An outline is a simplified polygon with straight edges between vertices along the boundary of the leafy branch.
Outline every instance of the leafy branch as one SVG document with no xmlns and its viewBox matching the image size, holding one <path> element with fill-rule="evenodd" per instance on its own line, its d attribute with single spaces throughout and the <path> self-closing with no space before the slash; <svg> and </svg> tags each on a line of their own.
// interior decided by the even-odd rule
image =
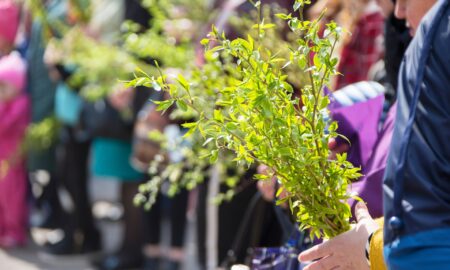
<svg viewBox="0 0 450 270">
<path fill-rule="evenodd" d="M 218 151 L 225 148 L 231 150 L 235 155 L 235 161 L 243 164 L 264 163 L 276 175 L 288 196 L 279 202 L 288 202 L 302 229 L 308 228 L 311 234 L 320 237 L 333 237 L 349 229 L 350 208 L 346 202 L 351 196 L 347 191 L 348 183 L 360 176 L 358 168 L 354 168 L 346 159 L 346 154 L 338 155 L 335 161 L 329 158 L 328 140 L 337 136 L 337 123 L 328 119 L 328 97 L 324 92 L 324 88 L 329 85 L 330 77 L 337 74 L 336 67 L 338 60 L 333 57 L 333 51 L 342 31 L 334 22 L 327 24 L 323 36 L 319 35 L 319 20 L 307 21 L 288 14 L 278 14 L 279 18 L 286 20 L 290 29 L 298 36 L 295 47 L 290 47 L 289 59 L 271 58 L 278 53 L 269 50 L 250 36 L 229 40 L 224 33 L 219 33 L 214 26 L 206 41 L 202 41 L 203 45 L 218 44 L 206 52 L 209 65 L 217 65 L 219 69 L 228 71 L 226 83 L 215 87 L 214 81 L 205 86 L 207 91 L 212 92 L 212 99 L 202 103 L 203 94 L 195 95 L 196 82 L 189 83 L 181 74 L 176 83 L 168 84 L 161 78 L 146 78 L 153 83 L 157 83 L 171 98 L 160 103 L 158 108 L 164 111 L 174 104 L 182 111 L 193 111 L 200 115 L 197 120 L 184 126 L 189 128 L 187 136 L 198 133 L 208 145 L 214 146 L 209 156 L 212 161 L 217 160 Z M 302 85 L 300 96 L 296 95 L 284 70 L 288 65 L 294 65 L 309 77 L 309 82 Z M 258 36 L 263 38 L 267 28 L 263 21 L 259 21 Z M 308 1 L 296 1 L 294 9 L 299 11 Z M 263 180 L 270 177 L 259 175 L 256 179 Z M 208 65 L 198 72 L 203 72 Z"/>
</svg>

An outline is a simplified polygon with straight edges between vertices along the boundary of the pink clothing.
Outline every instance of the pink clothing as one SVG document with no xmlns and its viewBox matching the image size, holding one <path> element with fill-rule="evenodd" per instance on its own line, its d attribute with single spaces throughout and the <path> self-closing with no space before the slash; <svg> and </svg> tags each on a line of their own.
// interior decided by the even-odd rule
<svg viewBox="0 0 450 270">
<path fill-rule="evenodd" d="M 0 59 L 0 81 L 5 82 L 13 86 L 18 92 L 22 92 L 25 88 L 26 78 L 26 64 L 24 60 L 23 60 L 18 52 L 13 51 L 10 54 L 5 56 Z"/>
<path fill-rule="evenodd" d="M 15 39 L 17 31 L 19 24 L 19 15 L 20 11 L 19 7 L 15 4 L 13 0 L 0 0 L 0 38 L 2 38 L 11 44 L 14 44 Z"/>
<path fill-rule="evenodd" d="M 0 100 L 0 246 L 5 245 L 24 244 L 26 240 L 27 211 L 26 202 L 26 173 L 24 159 L 20 154 L 20 147 L 24 137 L 26 128 L 29 121 L 30 102 L 26 94 L 21 94 L 12 100 L 5 102 Z"/>
</svg>

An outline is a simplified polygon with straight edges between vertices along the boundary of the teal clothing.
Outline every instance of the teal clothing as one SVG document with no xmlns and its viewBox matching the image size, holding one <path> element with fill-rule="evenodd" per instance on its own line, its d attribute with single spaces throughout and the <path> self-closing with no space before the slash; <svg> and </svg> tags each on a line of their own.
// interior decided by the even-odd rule
<svg viewBox="0 0 450 270">
<path fill-rule="evenodd" d="M 26 54 L 28 65 L 27 81 L 28 91 L 31 103 L 31 123 L 37 123 L 54 115 L 54 100 L 56 88 L 56 83 L 49 78 L 48 69 L 43 61 L 43 57 L 45 50 L 45 44 L 42 38 L 42 24 L 37 20 L 33 22 L 29 44 Z M 27 166 L 29 171 L 44 170 L 54 173 L 55 167 L 55 147 L 54 145 L 47 149 L 40 151 L 29 151 L 27 155 Z M 54 0 L 49 2 L 47 9 L 49 21 L 63 20 L 66 8 L 66 1 L 58 0 Z"/>
<path fill-rule="evenodd" d="M 72 89 L 64 82 L 60 82 L 57 87 L 55 98 L 55 113 L 57 118 L 64 124 L 71 126 L 75 126 L 79 122 L 79 118 L 81 113 L 82 105 L 82 98 Z"/>
<path fill-rule="evenodd" d="M 28 51 L 26 52 L 28 65 L 27 84 L 32 106 L 32 122 L 37 122 L 41 121 L 47 117 L 52 116 L 54 111 L 54 99 L 56 88 L 56 83 L 51 80 L 49 76 L 49 71 L 43 60 L 43 56 L 46 49 L 42 31 L 42 24 L 37 20 L 33 22 Z M 48 9 L 48 18 L 49 22 L 53 22 L 57 20 L 63 20 L 66 8 L 66 4 L 65 1 L 55 0 L 50 2 Z"/>
<path fill-rule="evenodd" d="M 130 160 L 132 149 L 131 142 L 106 138 L 95 138 L 92 147 L 92 172 L 94 176 L 101 177 L 112 177 L 117 178 L 123 181 L 142 181 L 144 175 L 131 167 Z"/>
</svg>

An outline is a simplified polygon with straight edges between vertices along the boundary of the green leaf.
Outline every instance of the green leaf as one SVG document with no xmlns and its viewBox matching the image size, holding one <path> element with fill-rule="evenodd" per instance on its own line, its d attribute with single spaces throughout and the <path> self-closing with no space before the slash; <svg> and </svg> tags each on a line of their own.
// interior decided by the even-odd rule
<svg viewBox="0 0 450 270">
<path fill-rule="evenodd" d="M 164 111 L 168 109 L 168 108 L 172 106 L 175 101 L 173 100 L 167 100 L 163 101 L 153 101 L 154 103 L 158 105 L 156 109 L 158 111 Z"/>
<path fill-rule="evenodd" d="M 261 180 L 264 181 L 262 180 L 267 180 L 271 178 L 271 176 L 264 174 L 257 174 L 253 176 L 255 177 L 254 178 L 257 180 Z"/>
<path fill-rule="evenodd" d="M 218 121 L 222 123 L 224 122 L 224 118 L 221 111 L 219 110 L 214 110 L 214 120 Z"/>
<path fill-rule="evenodd" d="M 142 77 L 140 78 L 138 78 L 135 83 L 135 86 L 141 86 L 148 81 L 148 78 Z"/>
<path fill-rule="evenodd" d="M 186 111 L 188 110 L 188 106 L 186 104 L 183 100 L 180 99 L 176 101 L 177 107 L 181 109 L 182 111 Z"/>
<path fill-rule="evenodd" d="M 292 18 L 292 15 L 290 14 L 279 13 L 275 14 L 275 16 L 283 20 L 288 20 Z"/>
<path fill-rule="evenodd" d="M 263 26 L 262 24 L 262 29 L 270 29 L 275 27 L 277 25 L 273 24 L 264 24 Z"/>
<path fill-rule="evenodd" d="M 137 67 L 135 68 L 135 72 L 136 72 L 140 73 L 146 76 L 146 77 L 150 77 L 149 76 L 144 70 L 139 67 Z"/>
<path fill-rule="evenodd" d="M 187 128 L 192 128 L 197 127 L 198 123 L 196 122 L 191 122 L 189 123 L 184 123 L 183 122 L 182 127 Z"/>
<path fill-rule="evenodd" d="M 218 158 L 218 150 L 213 150 L 211 153 L 210 159 L 210 163 L 213 164 L 217 162 Z"/>
<path fill-rule="evenodd" d="M 206 46 L 209 44 L 210 40 L 207 38 L 205 38 L 201 40 L 200 43 L 201 45 Z"/>
<path fill-rule="evenodd" d="M 218 35 L 218 31 L 215 25 L 213 25 L 211 26 L 213 35 L 215 37 L 219 36 Z"/>
<path fill-rule="evenodd" d="M 283 193 L 284 189 L 285 188 L 281 187 L 277 190 L 275 197 L 276 195 L 277 198 L 280 197 L 281 194 Z"/>
<path fill-rule="evenodd" d="M 189 87 L 190 88 L 189 84 L 183 76 L 184 75 L 179 74 L 177 78 L 177 80 L 183 88 L 187 91 L 189 91 Z"/>
</svg>

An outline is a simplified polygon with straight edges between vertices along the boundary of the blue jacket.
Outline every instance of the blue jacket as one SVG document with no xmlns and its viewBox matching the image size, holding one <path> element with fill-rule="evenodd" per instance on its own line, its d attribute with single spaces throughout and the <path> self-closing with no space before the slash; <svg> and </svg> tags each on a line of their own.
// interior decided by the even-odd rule
<svg viewBox="0 0 450 270">
<path fill-rule="evenodd" d="M 404 57 L 399 77 L 398 100 L 397 114 L 393 139 L 384 180 L 384 185 L 385 241 L 385 245 L 399 237 L 440 228 L 450 228 L 450 4 L 450 0 L 439 0 L 424 18 L 417 32 Z"/>
</svg>

